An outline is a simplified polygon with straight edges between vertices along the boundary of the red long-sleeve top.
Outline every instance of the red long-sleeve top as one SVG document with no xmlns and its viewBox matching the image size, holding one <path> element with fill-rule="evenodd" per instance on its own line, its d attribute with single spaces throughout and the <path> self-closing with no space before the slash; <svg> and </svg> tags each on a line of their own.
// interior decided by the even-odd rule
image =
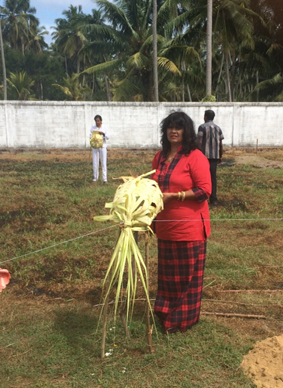
<svg viewBox="0 0 283 388">
<path fill-rule="evenodd" d="M 159 185 L 162 192 L 171 192 L 175 193 L 183 191 L 193 190 L 198 200 L 191 200 L 187 199 L 183 201 L 172 199 L 166 203 L 163 211 L 158 214 L 154 224 L 154 229 L 158 238 L 163 240 L 178 241 L 204 241 L 209 236 L 211 231 L 210 227 L 209 212 L 207 200 L 211 193 L 211 179 L 209 163 L 207 159 L 200 150 L 192 150 L 188 156 L 184 154 L 180 146 L 178 151 L 171 163 L 165 163 L 166 157 L 161 150 L 156 154 L 152 162 L 152 168 L 157 170 L 152 177 Z"/>
</svg>

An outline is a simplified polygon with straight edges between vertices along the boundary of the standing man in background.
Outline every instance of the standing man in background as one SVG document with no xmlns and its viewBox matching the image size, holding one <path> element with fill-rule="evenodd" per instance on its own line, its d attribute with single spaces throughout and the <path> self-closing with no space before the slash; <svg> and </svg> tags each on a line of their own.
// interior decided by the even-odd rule
<svg viewBox="0 0 283 388">
<path fill-rule="evenodd" d="M 90 128 L 90 139 L 93 131 L 97 131 L 103 138 L 103 144 L 102 148 L 94 148 L 92 149 L 93 157 L 93 172 L 94 176 L 93 183 L 97 183 L 99 176 L 99 161 L 100 161 L 102 168 L 102 173 L 103 183 L 106 184 L 107 182 L 107 146 L 106 142 L 109 138 L 108 130 L 107 126 L 103 125 L 102 122 L 102 118 L 100 115 L 96 115 L 94 118 L 96 124 Z"/>
<path fill-rule="evenodd" d="M 199 126 L 197 136 L 199 140 L 199 144 L 200 148 L 203 153 L 208 159 L 210 164 L 210 168 L 212 187 L 212 192 L 210 198 L 210 204 L 217 205 L 217 178 L 216 174 L 217 166 L 222 160 L 222 156 L 223 150 L 222 141 L 224 138 L 222 131 L 219 126 L 214 123 L 213 120 L 215 116 L 215 112 L 212 110 L 206 110 L 204 115 L 204 119 L 205 123 Z"/>
</svg>

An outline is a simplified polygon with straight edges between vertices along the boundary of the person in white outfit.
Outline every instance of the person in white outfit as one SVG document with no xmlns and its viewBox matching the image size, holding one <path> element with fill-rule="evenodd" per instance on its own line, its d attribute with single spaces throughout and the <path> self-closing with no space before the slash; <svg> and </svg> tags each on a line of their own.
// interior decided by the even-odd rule
<svg viewBox="0 0 283 388">
<path fill-rule="evenodd" d="M 99 161 L 100 161 L 102 168 L 102 175 L 103 183 L 106 184 L 107 182 L 107 146 L 106 142 L 109 138 L 109 135 L 107 126 L 103 125 L 102 122 L 102 118 L 100 115 L 96 115 L 94 118 L 96 124 L 90 128 L 90 138 L 92 137 L 92 133 L 93 131 L 97 131 L 102 135 L 103 139 L 103 147 L 101 148 L 92 149 L 93 157 L 93 171 L 94 177 L 93 181 L 95 184 L 98 180 L 99 176 Z"/>
</svg>

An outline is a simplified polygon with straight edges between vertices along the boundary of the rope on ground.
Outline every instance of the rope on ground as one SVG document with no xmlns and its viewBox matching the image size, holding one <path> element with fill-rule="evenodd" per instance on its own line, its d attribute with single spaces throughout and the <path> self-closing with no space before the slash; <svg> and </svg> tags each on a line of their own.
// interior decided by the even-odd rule
<svg viewBox="0 0 283 388">
<path fill-rule="evenodd" d="M 110 226 L 110 227 L 105 228 L 97 231 L 91 232 L 85 235 L 79 236 L 75 238 L 55 244 L 51 246 L 47 247 L 16 257 L 0 262 L 0 265 L 9 262 L 29 256 L 43 251 L 49 249 L 53 248 L 60 245 L 77 240 L 78 239 L 82 238 L 108 230 L 112 229 L 118 226 L 120 227 L 123 222 L 122 223 Z M 198 222 L 209 221 L 213 222 L 218 221 L 269 221 L 282 221 L 283 219 L 283 218 L 255 218 L 245 219 L 247 218 L 241 219 L 237 218 L 235 219 L 231 218 L 215 219 L 211 218 L 213 219 L 209 219 L 183 220 L 153 220 L 153 222 Z"/>
<path fill-rule="evenodd" d="M 211 218 L 209 219 L 194 219 L 186 220 L 188 219 L 180 220 L 155 220 L 152 222 L 199 222 L 208 221 L 212 222 L 219 221 L 282 221 L 283 219 L 283 218 L 239 218 Z"/>
<path fill-rule="evenodd" d="M 51 246 L 40 249 L 26 254 L 9 259 L 4 261 L 0 262 L 0 265 L 4 263 L 10 262 L 14 260 L 20 259 L 43 251 L 49 249 L 56 247 L 63 244 L 77 240 L 81 238 L 82 238 L 108 230 L 112 229 L 118 226 L 119 225 L 112 225 L 112 226 L 96 231 L 94 231 L 84 235 L 58 243 Z"/>
</svg>

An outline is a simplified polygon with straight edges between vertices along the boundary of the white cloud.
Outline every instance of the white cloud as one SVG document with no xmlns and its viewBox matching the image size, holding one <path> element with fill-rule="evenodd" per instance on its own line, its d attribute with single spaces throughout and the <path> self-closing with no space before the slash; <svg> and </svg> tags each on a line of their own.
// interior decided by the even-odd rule
<svg viewBox="0 0 283 388">
<path fill-rule="evenodd" d="M 45 40 L 49 45 L 52 40 L 51 34 L 54 30 L 50 27 L 55 25 L 55 19 L 63 17 L 62 12 L 70 7 L 70 5 L 77 6 L 81 5 L 83 12 L 87 14 L 91 13 L 92 9 L 96 8 L 96 4 L 90 0 L 30 0 L 30 6 L 36 8 L 36 12 L 35 16 L 39 19 L 40 25 L 45 27 L 48 32 L 49 30 L 49 35 L 45 35 Z"/>
<path fill-rule="evenodd" d="M 48 8 L 54 7 L 56 9 L 64 9 L 62 10 L 69 8 L 70 5 L 76 6 L 80 5 L 84 8 L 90 9 L 95 8 L 95 3 L 90 0 L 31 0 L 30 3 L 32 7 L 39 8 L 39 7 Z"/>
<path fill-rule="evenodd" d="M 69 9 L 70 5 L 77 6 L 82 5 L 82 11 L 87 14 L 90 14 L 93 9 L 97 8 L 95 1 L 89 0 L 30 0 L 30 6 L 35 8 L 36 12 L 35 16 L 39 19 L 40 25 L 45 27 L 49 34 L 45 36 L 45 40 L 49 45 L 51 41 L 51 34 L 54 30 L 50 27 L 55 25 L 55 19 L 63 17 L 62 12 Z M 4 6 L 4 0 L 0 0 L 0 5 Z"/>
</svg>

